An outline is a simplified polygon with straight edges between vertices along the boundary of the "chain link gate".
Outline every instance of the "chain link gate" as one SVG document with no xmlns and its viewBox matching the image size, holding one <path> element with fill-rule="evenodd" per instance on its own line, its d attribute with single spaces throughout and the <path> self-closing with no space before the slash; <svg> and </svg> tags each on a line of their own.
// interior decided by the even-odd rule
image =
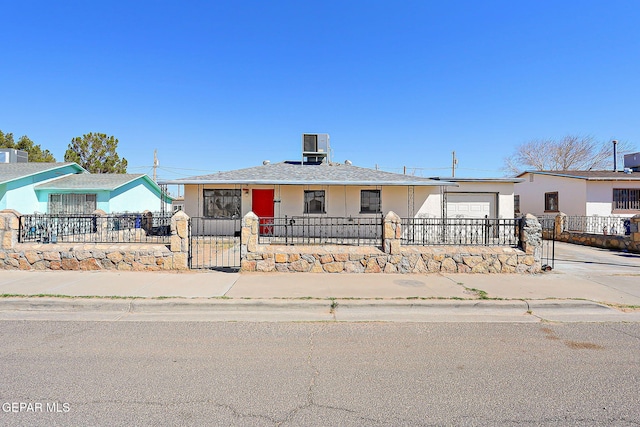
<svg viewBox="0 0 640 427">
<path fill-rule="evenodd" d="M 189 253 L 188 257 L 190 269 L 238 270 L 240 268 L 241 256 L 241 219 L 223 219 L 199 217 L 192 217 L 189 222 Z"/>
</svg>

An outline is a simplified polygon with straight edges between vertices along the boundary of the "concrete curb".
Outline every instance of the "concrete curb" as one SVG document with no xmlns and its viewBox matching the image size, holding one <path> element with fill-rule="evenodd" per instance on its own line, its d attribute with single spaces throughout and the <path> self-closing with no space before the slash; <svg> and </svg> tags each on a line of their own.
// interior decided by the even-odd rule
<svg viewBox="0 0 640 427">
<path fill-rule="evenodd" d="M 0 311 L 57 311 L 74 312 L 91 311 L 114 312 L 156 312 L 160 313 L 204 311 L 239 311 L 246 310 L 257 311 L 280 310 L 313 310 L 324 309 L 334 312 L 388 309 L 398 309 L 446 314 L 455 313 L 470 313 L 477 314 L 496 311 L 526 313 L 561 311 L 565 313 L 598 314 L 621 313 L 613 308 L 596 302 L 580 300 L 495 300 L 421 299 L 268 299 L 194 298 L 190 299 L 172 298 L 155 299 L 145 298 L 83 298 L 71 297 L 67 298 L 45 297 L 8 297 L 0 299 Z"/>
</svg>

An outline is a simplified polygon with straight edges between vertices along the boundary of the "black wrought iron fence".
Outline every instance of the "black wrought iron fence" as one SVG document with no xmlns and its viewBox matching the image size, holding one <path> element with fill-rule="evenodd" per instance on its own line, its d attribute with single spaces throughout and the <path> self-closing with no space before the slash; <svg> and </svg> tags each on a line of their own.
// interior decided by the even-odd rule
<svg viewBox="0 0 640 427">
<path fill-rule="evenodd" d="M 32 242 L 51 243 L 66 242 L 89 243 L 170 243 L 170 234 L 171 215 L 167 213 L 146 213 L 130 213 L 99 215 L 70 214 L 62 215 L 42 214 L 22 215 L 20 219 L 19 242 Z"/>
<path fill-rule="evenodd" d="M 515 247 L 519 245 L 519 238 L 520 218 L 502 219 L 486 218 L 482 219 L 462 218 L 402 218 L 402 234 L 401 241 L 403 245 L 466 245 L 489 246 L 510 246 Z"/>
<path fill-rule="evenodd" d="M 630 222 L 629 218 L 609 216 L 565 216 L 563 227 L 563 231 L 575 232 L 591 234 L 610 235 L 630 235 Z"/>
<path fill-rule="evenodd" d="M 368 246 L 382 246 L 383 215 L 377 215 L 370 217 L 323 217 L 289 216 L 274 218 L 260 218 L 259 233 L 259 242 L 264 244 L 311 245 L 336 244 L 341 245 Z"/>
<path fill-rule="evenodd" d="M 239 268 L 241 260 L 241 234 L 242 220 L 238 218 L 229 219 L 225 218 L 191 217 L 189 224 L 189 267 L 195 269 L 214 269 Z"/>
</svg>

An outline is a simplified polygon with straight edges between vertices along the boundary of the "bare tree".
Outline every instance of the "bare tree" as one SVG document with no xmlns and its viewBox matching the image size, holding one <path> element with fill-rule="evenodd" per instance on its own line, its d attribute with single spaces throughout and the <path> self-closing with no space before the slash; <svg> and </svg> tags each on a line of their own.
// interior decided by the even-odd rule
<svg viewBox="0 0 640 427">
<path fill-rule="evenodd" d="M 558 140 L 554 139 L 534 140 L 523 143 L 516 147 L 514 154 L 504 160 L 504 170 L 510 173 L 518 174 L 526 170 L 545 170 L 556 171 L 579 170 L 613 170 L 613 145 L 611 141 L 603 142 L 596 141 L 591 135 L 586 137 L 569 135 Z M 622 165 L 623 155 L 634 151 L 634 146 L 626 141 L 622 141 L 617 144 L 617 165 Z"/>
</svg>

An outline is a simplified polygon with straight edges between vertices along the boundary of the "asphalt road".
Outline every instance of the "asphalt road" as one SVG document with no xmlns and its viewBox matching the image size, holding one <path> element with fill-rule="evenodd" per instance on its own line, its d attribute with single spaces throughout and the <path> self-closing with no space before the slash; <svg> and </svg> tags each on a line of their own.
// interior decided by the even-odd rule
<svg viewBox="0 0 640 427">
<path fill-rule="evenodd" d="M 68 322 L 4 321 L 0 323 L 0 425 L 50 426 L 55 425 L 218 425 L 281 426 L 474 425 L 623 426 L 640 424 L 640 324 L 619 323 L 564 324 L 496 323 L 312 323 Z"/>
</svg>

